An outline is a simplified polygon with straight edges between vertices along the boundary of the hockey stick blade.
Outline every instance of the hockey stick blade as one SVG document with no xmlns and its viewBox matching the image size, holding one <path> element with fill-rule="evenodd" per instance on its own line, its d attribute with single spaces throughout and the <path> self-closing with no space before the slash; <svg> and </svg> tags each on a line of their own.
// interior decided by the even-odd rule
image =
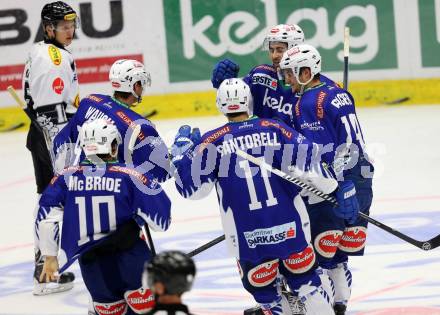
<svg viewBox="0 0 440 315">
<path fill-rule="evenodd" d="M 25 126 L 25 123 L 21 122 L 19 123 L 18 123 L 7 128 L 3 129 L 0 130 L 0 132 L 8 132 L 13 131 L 22 127 Z"/>
<path fill-rule="evenodd" d="M 157 110 L 155 109 L 153 110 L 150 111 L 150 112 L 143 115 L 144 118 L 148 119 L 156 115 L 157 114 Z"/>
<path fill-rule="evenodd" d="M 251 155 L 238 149 L 236 151 L 237 155 L 277 175 L 294 184 L 295 184 L 336 205 L 337 203 L 335 198 L 320 191 L 313 187 L 312 187 L 296 178 L 289 175 L 282 171 L 275 168 L 263 161 L 258 159 Z M 440 246 L 440 234 L 429 240 L 425 241 L 419 241 L 376 220 L 363 213 L 359 212 L 359 216 L 374 225 L 405 241 L 425 251 L 433 249 Z"/>
</svg>

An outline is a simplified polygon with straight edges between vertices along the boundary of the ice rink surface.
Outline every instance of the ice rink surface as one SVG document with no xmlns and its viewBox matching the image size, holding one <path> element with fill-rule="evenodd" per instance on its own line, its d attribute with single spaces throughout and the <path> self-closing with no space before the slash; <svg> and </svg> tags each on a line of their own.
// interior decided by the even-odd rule
<svg viewBox="0 0 440 315">
<path fill-rule="evenodd" d="M 427 240 L 440 233 L 440 110 L 440 106 L 394 106 L 358 109 L 358 115 L 370 152 L 375 157 L 376 173 L 374 184 L 374 199 L 370 216 L 419 240 Z M 77 276 L 76 285 L 72 291 L 44 297 L 32 296 L 33 249 L 32 242 L 33 214 L 36 198 L 31 157 L 25 146 L 25 133 L 0 133 L 1 179 L 0 184 L 0 314 L 29 315 L 52 315 L 56 314 L 87 315 L 87 294 L 76 263 L 71 269 Z M 365 256 L 351 259 L 354 286 L 348 314 L 367 315 L 440 315 L 440 248 L 425 252 L 375 227 L 370 225 Z M 184 300 L 195 314 L 242 314 L 242 310 L 254 304 L 252 298 L 241 286 L 234 258 L 227 257 L 225 244 L 221 243 L 195 257 L 198 270 L 195 286 L 189 294 L 184 295 Z M 218 206 L 215 193 L 200 201 L 185 200 L 175 192 L 174 183 L 170 181 L 164 186 L 173 202 L 173 222 L 169 231 L 162 233 L 152 233 L 157 250 L 174 249 L 189 251 L 222 234 Z M 224 117 L 217 117 L 182 120 L 163 120 L 155 122 L 161 134 L 169 145 L 179 125 L 186 123 L 200 127 L 203 132 L 224 123 Z"/>
</svg>

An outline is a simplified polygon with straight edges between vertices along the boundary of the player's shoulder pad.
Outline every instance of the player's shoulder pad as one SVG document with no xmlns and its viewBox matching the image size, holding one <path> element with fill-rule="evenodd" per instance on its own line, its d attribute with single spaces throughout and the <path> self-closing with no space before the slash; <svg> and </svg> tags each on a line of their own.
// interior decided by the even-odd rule
<svg viewBox="0 0 440 315">
<path fill-rule="evenodd" d="M 352 106 L 354 105 L 354 101 L 352 95 L 346 90 L 338 86 L 327 86 L 326 92 L 328 93 L 327 102 L 333 106 L 334 107 L 338 109 L 344 106 Z"/>
<path fill-rule="evenodd" d="M 270 88 L 270 89 L 275 90 L 278 88 L 278 78 L 277 74 L 275 70 L 272 66 L 266 65 L 261 65 L 255 68 L 254 68 L 253 72 L 251 72 L 249 76 L 250 80 L 253 85 L 259 85 Z"/>
<path fill-rule="evenodd" d="M 73 60 L 73 58 L 70 52 L 62 48 L 60 48 L 52 44 L 46 44 L 46 47 L 42 49 L 47 49 L 46 53 L 52 65 L 57 66 L 61 66 L 63 63 L 68 65 L 70 68 L 70 64 Z"/>
<path fill-rule="evenodd" d="M 128 175 L 132 178 L 134 178 L 145 185 L 151 184 L 152 180 L 151 181 L 148 177 L 132 168 L 131 168 L 124 166 L 117 165 L 113 165 L 108 168 L 109 173 L 110 172 L 120 173 Z"/>
<path fill-rule="evenodd" d="M 285 137 L 289 139 L 292 139 L 296 134 L 295 130 L 291 128 L 286 124 L 282 121 L 273 119 L 260 119 L 258 124 L 262 127 L 267 128 L 274 130 L 276 130 L 279 132 Z"/>
<path fill-rule="evenodd" d="M 54 185 L 58 180 L 61 177 L 69 176 L 75 174 L 73 173 L 81 172 L 84 170 L 84 166 L 78 165 L 76 166 L 69 166 L 63 169 L 60 173 L 61 174 L 56 175 L 51 179 L 50 184 L 50 185 Z"/>
<path fill-rule="evenodd" d="M 130 128 L 135 128 L 137 124 L 141 126 L 141 130 L 137 138 L 142 141 L 149 136 L 157 137 L 158 133 L 153 123 L 147 119 L 134 112 L 130 110 L 124 109 L 120 109 L 116 110 L 115 114 L 126 126 Z"/>
<path fill-rule="evenodd" d="M 259 73 L 257 72 L 264 73 L 269 73 L 271 74 L 276 73 L 276 69 L 271 65 L 266 64 L 262 64 L 255 67 L 250 71 L 253 73 Z"/>
<path fill-rule="evenodd" d="M 96 103 L 101 103 L 107 99 L 108 97 L 106 95 L 98 94 L 90 94 L 83 98 L 84 102 L 85 101 Z"/>
<path fill-rule="evenodd" d="M 203 151 L 209 144 L 213 143 L 221 138 L 232 130 L 230 126 L 227 124 L 207 132 L 202 135 L 200 143 L 198 146 L 198 151 L 199 153 Z"/>
<path fill-rule="evenodd" d="M 326 76 L 321 73 L 320 76 L 320 81 L 326 83 L 327 86 L 334 87 L 340 87 L 340 85 L 335 81 Z"/>
<path fill-rule="evenodd" d="M 55 184 L 59 178 L 61 176 L 59 175 L 55 175 L 55 177 L 54 175 L 50 181 L 49 185 L 51 185 L 51 186 Z"/>
</svg>

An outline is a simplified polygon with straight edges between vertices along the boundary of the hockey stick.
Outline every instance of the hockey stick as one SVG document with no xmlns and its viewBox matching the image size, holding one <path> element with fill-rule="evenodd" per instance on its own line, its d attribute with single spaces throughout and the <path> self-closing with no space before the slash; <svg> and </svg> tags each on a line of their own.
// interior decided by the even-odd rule
<svg viewBox="0 0 440 315">
<path fill-rule="evenodd" d="M 190 257 L 192 257 L 198 254 L 215 245 L 225 240 L 225 235 L 221 235 L 213 240 L 195 249 L 188 253 L 186 254 Z"/>
<path fill-rule="evenodd" d="M 348 81 L 349 53 L 349 45 L 350 29 L 349 27 L 345 27 L 344 34 L 344 60 L 343 79 L 343 88 L 346 90 L 348 90 Z"/>
<path fill-rule="evenodd" d="M 330 202 L 335 205 L 337 205 L 337 202 L 335 198 L 320 191 L 304 183 L 297 178 L 295 178 L 287 174 L 282 171 L 275 168 L 265 162 L 254 157 L 241 150 L 237 149 L 236 154 L 245 159 L 271 172 L 300 187 L 305 189 L 322 198 Z M 427 241 L 421 241 L 414 239 L 409 236 L 402 233 L 374 219 L 363 213 L 359 212 L 359 216 L 374 225 L 405 241 L 417 247 L 426 251 L 433 249 L 440 246 L 440 234 Z"/>
<path fill-rule="evenodd" d="M 144 224 L 141 228 L 143 236 L 144 236 L 145 240 L 145 241 L 151 252 L 153 257 L 156 256 L 156 252 L 154 244 L 152 238 L 150 230 L 148 226 L 148 224 Z"/>
<path fill-rule="evenodd" d="M 0 132 L 8 132 L 13 131 L 22 127 L 26 124 L 22 122 L 19 123 L 15 124 L 6 128 L 0 130 Z"/>
<path fill-rule="evenodd" d="M 144 118 L 148 119 L 156 115 L 157 114 L 157 110 L 155 109 L 151 110 L 150 112 L 143 115 Z"/>
<path fill-rule="evenodd" d="M 53 155 L 52 146 L 52 142 L 49 135 L 47 134 L 47 130 L 44 128 L 38 123 L 36 115 L 34 113 L 27 105 L 18 95 L 14 88 L 12 86 L 8 86 L 7 89 L 10 94 L 26 114 L 30 120 L 33 125 L 43 134 L 51 161 L 51 165 L 54 167 L 55 158 Z"/>
</svg>

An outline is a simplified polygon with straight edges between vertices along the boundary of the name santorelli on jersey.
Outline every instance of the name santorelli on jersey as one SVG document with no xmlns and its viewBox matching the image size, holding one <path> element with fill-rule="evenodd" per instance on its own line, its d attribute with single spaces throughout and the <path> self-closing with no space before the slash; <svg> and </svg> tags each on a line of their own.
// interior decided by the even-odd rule
<svg viewBox="0 0 440 315">
<path fill-rule="evenodd" d="M 276 147 L 281 146 L 276 132 L 261 132 L 242 136 L 234 137 L 225 136 L 224 141 L 220 144 L 216 146 L 218 152 L 223 156 L 228 154 L 235 153 L 237 149 L 244 151 L 257 147 L 268 147 L 266 146 Z"/>
</svg>

